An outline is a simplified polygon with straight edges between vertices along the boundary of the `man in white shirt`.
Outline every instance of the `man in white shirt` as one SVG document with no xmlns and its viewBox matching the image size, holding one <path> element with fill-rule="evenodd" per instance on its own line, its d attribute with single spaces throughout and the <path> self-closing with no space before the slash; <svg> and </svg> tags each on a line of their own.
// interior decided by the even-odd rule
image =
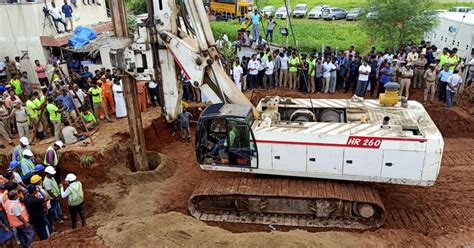
<svg viewBox="0 0 474 248">
<path fill-rule="evenodd" d="M 368 65 L 367 60 L 366 58 L 363 62 L 364 63 L 360 66 L 359 67 L 359 73 L 358 82 L 356 88 L 356 95 L 360 97 L 364 97 L 365 93 L 367 88 L 369 75 L 371 71 L 371 67 Z"/>
<path fill-rule="evenodd" d="M 406 58 L 407 64 L 407 66 L 411 66 L 418 60 L 419 56 L 419 55 L 416 51 L 416 47 L 412 47 L 411 50 L 411 51 L 407 56 L 407 60 Z"/>
<path fill-rule="evenodd" d="M 67 25 L 63 19 L 62 20 L 61 12 L 56 6 L 54 1 L 52 1 L 51 4 L 48 9 L 49 13 L 49 14 L 52 18 L 57 32 L 62 34 L 62 30 L 61 32 L 58 25 L 58 22 L 63 24 L 65 32 L 67 29 Z"/>
<path fill-rule="evenodd" d="M 280 65 L 279 82 L 279 86 L 281 87 L 285 87 L 287 86 L 288 74 L 288 62 L 289 58 L 287 57 L 286 53 L 281 53 L 278 55 L 280 58 Z"/>
<path fill-rule="evenodd" d="M 323 84 L 322 88 L 324 91 L 324 93 L 328 93 L 329 89 L 330 78 L 331 76 L 331 71 L 336 70 L 336 66 L 335 65 L 331 63 L 331 59 L 328 57 L 324 63 L 323 65 L 324 69 L 323 76 Z"/>
<path fill-rule="evenodd" d="M 231 71 L 231 74 L 233 78 L 234 82 L 239 90 L 242 91 L 242 80 L 243 70 L 240 64 L 240 62 L 238 58 L 237 58 L 235 62 Z"/>
<path fill-rule="evenodd" d="M 266 89 L 273 88 L 274 86 L 274 75 L 273 77 L 274 69 L 274 63 L 272 60 L 271 54 L 269 57 L 268 55 L 268 59 L 265 63 L 265 73 L 263 83 L 263 87 Z"/>
<path fill-rule="evenodd" d="M 273 31 L 276 25 L 277 25 L 275 21 L 276 20 L 273 20 L 272 16 L 270 16 L 268 22 L 266 37 L 267 40 L 271 43 L 273 40 Z"/>
<path fill-rule="evenodd" d="M 69 92 L 73 99 L 73 102 L 76 108 L 79 109 L 85 104 L 86 97 L 87 95 L 79 88 L 77 84 L 73 84 L 73 89 L 69 91 Z"/>
<path fill-rule="evenodd" d="M 258 68 L 260 67 L 260 63 L 257 59 L 257 55 L 255 54 L 254 53 L 251 57 L 250 61 L 248 63 L 248 75 L 249 73 L 248 82 L 247 81 L 249 90 L 250 89 L 252 89 L 257 85 L 255 85 L 257 82 Z"/>
<path fill-rule="evenodd" d="M 446 89 L 446 93 L 447 107 L 450 108 L 453 106 L 455 98 L 455 96 L 457 92 L 458 85 L 462 83 L 462 78 L 459 74 L 459 72 L 456 68 L 453 72 L 453 74 L 448 77 L 447 85 Z"/>
</svg>

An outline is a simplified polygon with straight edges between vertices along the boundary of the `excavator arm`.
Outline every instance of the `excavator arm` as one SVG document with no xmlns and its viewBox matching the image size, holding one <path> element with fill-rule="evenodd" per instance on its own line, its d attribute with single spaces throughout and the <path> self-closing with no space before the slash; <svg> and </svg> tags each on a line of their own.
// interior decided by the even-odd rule
<svg viewBox="0 0 474 248">
<path fill-rule="evenodd" d="M 192 87 L 199 88 L 211 103 L 231 103 L 251 106 L 255 114 L 257 114 L 254 106 L 236 86 L 224 70 L 221 63 L 213 34 L 202 2 L 190 0 L 175 1 L 153 0 L 149 15 L 145 23 L 139 24 L 134 33 L 133 40 L 122 41 L 119 45 L 111 49 L 111 60 L 113 65 L 129 74 L 137 80 L 155 80 L 161 84 L 162 108 L 166 120 L 170 122 L 176 119 L 179 113 L 183 91 L 182 82 L 178 79 L 181 72 L 190 80 Z"/>
</svg>

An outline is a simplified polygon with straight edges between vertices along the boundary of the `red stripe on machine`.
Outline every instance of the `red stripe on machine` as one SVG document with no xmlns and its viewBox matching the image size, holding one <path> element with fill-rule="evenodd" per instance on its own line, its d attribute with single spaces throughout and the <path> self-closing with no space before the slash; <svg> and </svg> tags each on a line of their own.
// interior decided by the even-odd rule
<svg viewBox="0 0 474 248">
<path fill-rule="evenodd" d="M 185 69 L 183 65 L 180 62 L 177 57 L 173 52 L 172 49 L 169 48 L 169 46 L 167 46 L 167 50 L 171 53 L 175 61 L 184 73 L 189 80 L 191 81 L 191 79 L 188 73 Z"/>
<path fill-rule="evenodd" d="M 371 148 L 379 148 L 383 140 L 384 141 L 393 141 L 416 142 L 426 142 L 426 139 L 414 138 L 399 138 L 391 137 L 385 138 L 377 137 L 355 136 L 349 136 L 347 142 L 344 144 L 327 143 L 313 142 L 299 142 L 287 141 L 265 140 L 256 140 L 257 143 L 265 143 L 278 144 L 295 145 L 318 146 L 348 147 Z"/>
</svg>

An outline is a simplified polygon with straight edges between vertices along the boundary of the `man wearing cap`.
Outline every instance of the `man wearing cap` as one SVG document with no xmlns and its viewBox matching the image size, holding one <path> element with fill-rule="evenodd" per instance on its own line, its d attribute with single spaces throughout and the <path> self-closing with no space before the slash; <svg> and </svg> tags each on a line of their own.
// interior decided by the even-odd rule
<svg viewBox="0 0 474 248">
<path fill-rule="evenodd" d="M 74 230 L 77 226 L 77 214 L 79 214 L 81 221 L 83 227 L 86 226 L 85 212 L 84 207 L 84 195 L 81 182 L 77 181 L 76 175 L 70 173 L 65 178 L 66 182 L 69 186 L 64 190 L 63 184 L 60 184 L 61 198 L 68 198 L 68 202 L 71 219 L 71 224 Z"/>
<path fill-rule="evenodd" d="M 427 60 L 424 53 L 421 53 L 419 58 L 416 60 L 415 65 L 414 77 L 413 84 L 414 82 L 413 87 L 414 89 L 418 89 L 423 88 L 422 81 L 423 83 L 423 78 L 425 71 L 425 67 L 427 63 Z"/>
<path fill-rule="evenodd" d="M 61 224 L 65 222 L 63 220 L 68 219 L 63 214 L 61 209 L 60 200 L 60 190 L 59 186 L 54 178 L 56 172 L 53 166 L 47 166 L 44 171 L 45 175 L 43 182 L 43 187 L 46 193 L 46 197 L 49 201 L 50 199 L 51 207 L 49 210 L 49 215 L 57 222 Z"/>
<path fill-rule="evenodd" d="M 427 71 L 426 69 L 423 79 L 424 77 L 426 87 L 424 91 L 424 104 L 426 104 L 428 99 L 428 93 L 430 92 L 431 94 L 430 99 L 430 103 L 433 103 L 436 91 L 435 87 L 436 83 L 436 69 L 435 71 L 436 64 L 430 64 L 430 65 Z"/>
<path fill-rule="evenodd" d="M 38 188 L 35 184 L 41 181 L 41 176 L 36 175 L 31 178 L 32 184 L 27 187 L 28 194 L 24 197 L 24 203 L 30 218 L 30 222 L 33 226 L 40 240 L 46 240 L 50 235 L 50 224 L 47 218 L 46 218 L 44 205 L 47 200 L 42 191 L 38 189 Z"/>
<path fill-rule="evenodd" d="M 409 90 L 411 82 L 411 78 L 413 77 L 413 71 L 411 67 L 407 67 L 405 61 L 402 61 L 401 63 L 400 76 L 401 77 L 400 82 L 400 95 L 402 95 L 405 89 L 405 96 L 408 100 L 409 94 Z"/>
<path fill-rule="evenodd" d="M 54 104 L 54 101 L 52 97 L 48 97 L 48 103 L 46 107 L 47 112 L 48 110 L 50 120 L 54 127 L 54 134 L 56 141 L 60 141 L 61 121 L 61 114 L 65 109 L 64 107 L 60 109 Z"/>
<path fill-rule="evenodd" d="M 14 104 L 14 108 L 10 114 L 10 118 L 15 118 L 16 122 L 17 129 L 19 137 L 29 137 L 29 123 L 28 116 L 26 108 L 22 105 L 21 101 L 15 101 Z"/>
<path fill-rule="evenodd" d="M 27 137 L 21 137 L 19 140 L 19 145 L 18 145 L 13 149 L 12 154 L 12 160 L 20 161 L 23 157 L 23 151 L 26 150 L 31 150 L 30 146 L 29 145 L 29 141 Z"/>
<path fill-rule="evenodd" d="M 32 160 L 31 159 L 33 156 L 33 152 L 32 154 L 31 150 L 24 150 L 23 153 L 23 157 L 20 161 L 21 171 L 20 170 L 20 175 L 21 175 L 23 180 L 24 180 L 26 175 L 31 172 L 34 172 L 35 166 Z"/>
<path fill-rule="evenodd" d="M 64 144 L 63 143 L 62 141 L 57 141 L 52 145 L 54 146 L 49 146 L 46 151 L 44 160 L 43 164 L 47 166 L 52 166 L 54 167 L 56 172 L 55 177 L 56 181 L 60 182 L 59 171 L 60 155 L 58 150 L 62 148 Z"/>
<path fill-rule="evenodd" d="M 19 241 L 23 247 L 29 247 L 34 240 L 34 236 L 35 234 L 32 226 L 30 225 L 29 220 L 30 220 L 25 205 L 20 201 L 19 196 L 17 190 L 8 191 L 8 200 L 3 203 L 4 208 L 7 215 L 7 218 L 10 224 L 10 226 L 16 229 Z"/>
<path fill-rule="evenodd" d="M 99 120 L 99 113 L 98 115 L 99 107 L 104 113 L 107 121 L 110 121 L 107 110 L 106 109 L 103 100 L 102 94 L 102 90 L 99 86 L 98 88 L 97 82 L 92 82 L 92 87 L 88 90 L 87 94 L 92 96 L 92 104 L 93 106 L 94 114 L 97 120 Z"/>
</svg>

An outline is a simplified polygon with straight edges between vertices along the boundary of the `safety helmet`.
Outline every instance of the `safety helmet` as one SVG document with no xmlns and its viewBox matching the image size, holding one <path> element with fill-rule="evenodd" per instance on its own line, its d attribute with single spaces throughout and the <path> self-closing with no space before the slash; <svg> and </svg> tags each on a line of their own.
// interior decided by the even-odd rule
<svg viewBox="0 0 474 248">
<path fill-rule="evenodd" d="M 29 141 L 27 137 L 21 137 L 19 140 L 21 144 L 25 145 L 25 146 L 29 145 Z"/>
<path fill-rule="evenodd" d="M 30 180 L 31 183 L 34 184 L 38 182 L 42 179 L 42 177 L 38 175 L 33 175 Z"/>
<path fill-rule="evenodd" d="M 60 148 L 62 148 L 64 145 L 65 144 L 61 141 L 56 141 L 54 144 Z"/>
<path fill-rule="evenodd" d="M 68 173 L 70 174 L 67 174 L 65 180 L 69 182 L 75 181 L 77 177 L 73 174 L 72 173 Z"/>
<path fill-rule="evenodd" d="M 15 160 L 12 160 L 9 165 L 9 170 L 12 170 L 19 166 L 19 162 Z"/>
<path fill-rule="evenodd" d="M 32 151 L 28 149 L 24 150 L 22 154 L 24 155 L 22 156 L 25 156 L 32 157 L 33 155 Z"/>
<path fill-rule="evenodd" d="M 47 166 L 44 171 L 49 174 L 52 175 L 56 174 L 56 169 L 55 171 L 54 167 L 50 166 Z"/>
<path fill-rule="evenodd" d="M 43 165 L 41 164 L 36 164 L 35 167 L 35 169 L 34 169 L 36 172 L 41 171 L 45 169 Z"/>
</svg>

